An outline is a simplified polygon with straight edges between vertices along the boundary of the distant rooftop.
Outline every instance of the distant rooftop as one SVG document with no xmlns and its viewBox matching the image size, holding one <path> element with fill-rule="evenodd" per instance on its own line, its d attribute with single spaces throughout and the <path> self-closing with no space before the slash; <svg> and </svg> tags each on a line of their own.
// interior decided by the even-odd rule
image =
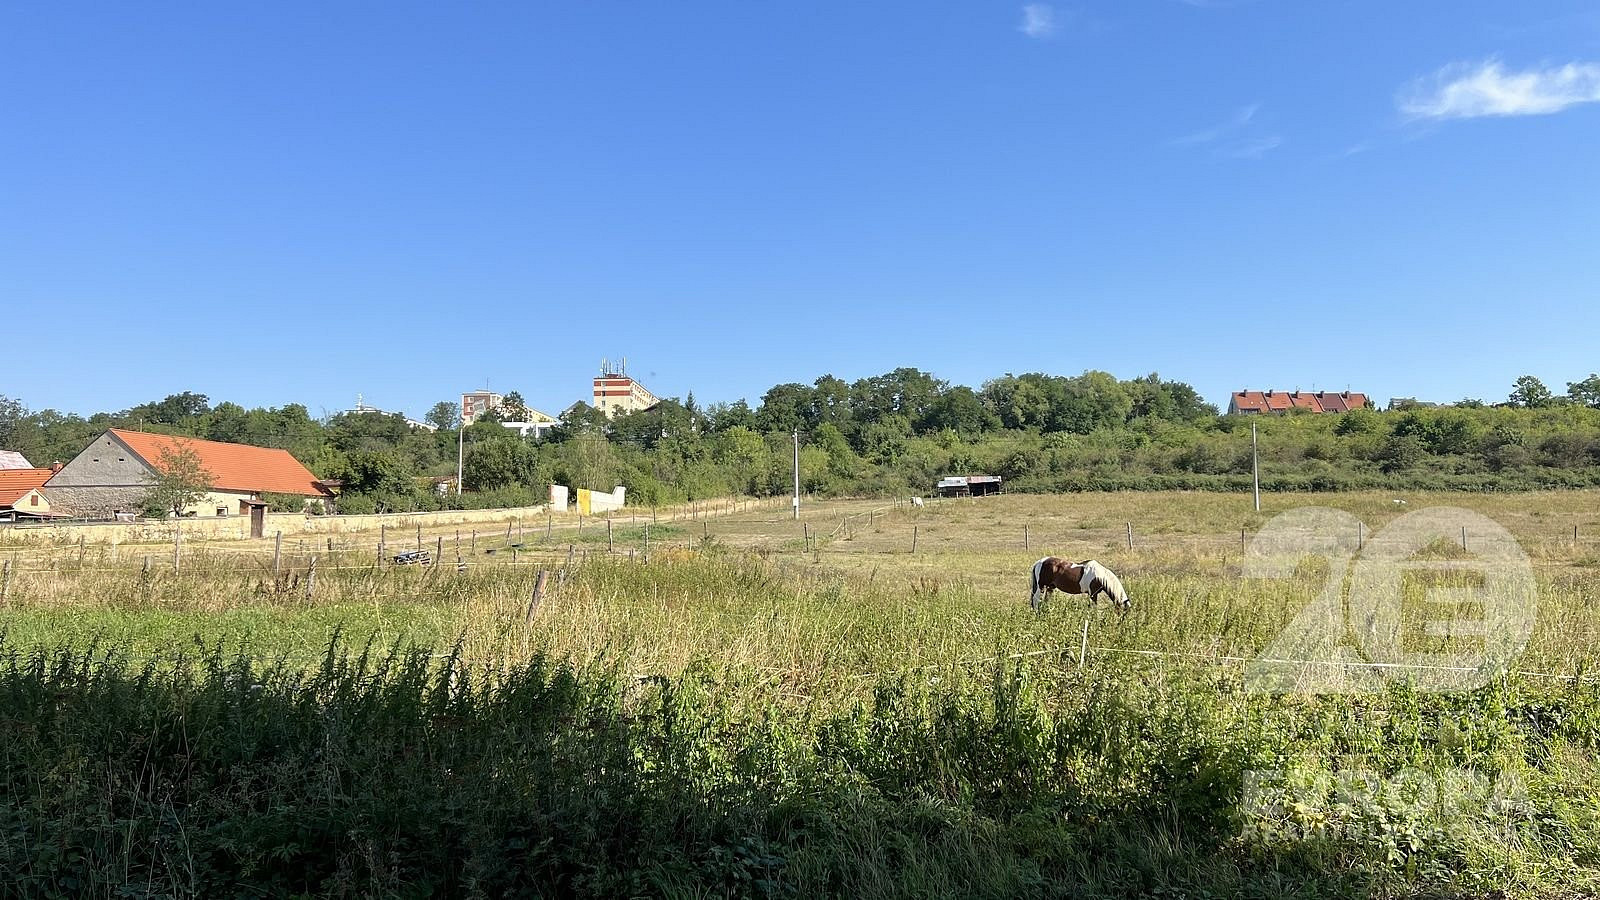
<svg viewBox="0 0 1600 900">
<path fill-rule="evenodd" d="M 16 451 L 0 450 L 0 470 L 23 469 L 33 469 L 32 465 L 21 453 Z"/>
</svg>

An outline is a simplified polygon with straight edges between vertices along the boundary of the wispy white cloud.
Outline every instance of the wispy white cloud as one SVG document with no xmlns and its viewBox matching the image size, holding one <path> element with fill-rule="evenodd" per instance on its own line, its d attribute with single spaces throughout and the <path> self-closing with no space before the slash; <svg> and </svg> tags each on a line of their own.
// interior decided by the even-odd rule
<svg viewBox="0 0 1600 900">
<path fill-rule="evenodd" d="M 1227 119 L 1212 126 L 1174 139 L 1172 143 L 1181 146 L 1209 147 L 1212 156 L 1221 158 L 1244 159 L 1259 159 L 1282 144 L 1282 135 L 1262 133 L 1263 129 L 1251 125 L 1261 107 L 1257 102 L 1237 108 Z"/>
<path fill-rule="evenodd" d="M 1191 145 L 1211 143 L 1248 125 L 1259 109 L 1259 104 L 1251 104 L 1239 108 L 1226 120 L 1213 126 L 1175 139 L 1174 143 L 1181 145 Z"/>
<path fill-rule="evenodd" d="M 1277 135 L 1266 136 L 1246 139 L 1232 143 L 1217 150 L 1218 155 L 1236 159 L 1259 159 L 1278 147 L 1283 143 L 1282 137 Z"/>
<path fill-rule="evenodd" d="M 1051 5 L 1040 3 L 1030 3 L 1022 6 L 1022 20 L 1018 27 L 1019 31 L 1031 38 L 1042 40 L 1053 36 L 1058 28 L 1058 21 L 1055 9 Z"/>
<path fill-rule="evenodd" d="M 1600 63 L 1570 63 L 1562 66 L 1509 71 L 1498 60 L 1492 59 L 1478 64 L 1460 63 L 1444 67 L 1432 76 L 1415 81 L 1397 95 L 1396 102 L 1400 112 L 1410 120 L 1441 120 L 1465 118 L 1553 114 L 1575 105 L 1600 101 Z"/>
</svg>

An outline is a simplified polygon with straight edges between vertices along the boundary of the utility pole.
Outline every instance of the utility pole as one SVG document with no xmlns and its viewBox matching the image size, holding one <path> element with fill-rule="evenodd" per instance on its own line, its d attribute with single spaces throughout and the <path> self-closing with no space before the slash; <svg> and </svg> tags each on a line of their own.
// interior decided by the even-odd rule
<svg viewBox="0 0 1600 900">
<path fill-rule="evenodd" d="M 1252 422 L 1252 458 L 1253 478 L 1254 508 L 1256 512 L 1260 512 L 1261 508 L 1258 449 L 1257 426 Z"/>
<path fill-rule="evenodd" d="M 793 434 L 793 483 L 794 487 L 793 500 L 793 516 L 794 520 L 799 520 L 800 496 L 800 482 L 798 448 L 798 429 L 796 428 Z"/>
</svg>

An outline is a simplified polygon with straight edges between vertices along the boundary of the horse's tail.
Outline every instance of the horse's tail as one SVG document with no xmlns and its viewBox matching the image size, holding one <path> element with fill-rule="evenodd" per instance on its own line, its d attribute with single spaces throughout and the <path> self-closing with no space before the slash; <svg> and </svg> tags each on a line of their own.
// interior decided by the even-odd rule
<svg viewBox="0 0 1600 900">
<path fill-rule="evenodd" d="M 1039 606 L 1040 577 L 1042 568 L 1048 557 L 1039 559 L 1033 566 L 1031 572 L 1030 597 L 1030 604 L 1036 611 Z"/>
</svg>

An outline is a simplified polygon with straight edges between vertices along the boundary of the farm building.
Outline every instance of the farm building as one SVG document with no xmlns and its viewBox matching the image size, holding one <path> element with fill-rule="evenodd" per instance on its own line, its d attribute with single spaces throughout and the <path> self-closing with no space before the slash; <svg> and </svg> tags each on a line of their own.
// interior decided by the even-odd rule
<svg viewBox="0 0 1600 900">
<path fill-rule="evenodd" d="M 1261 391 L 1235 391 L 1231 396 L 1228 414 L 1285 414 L 1295 409 L 1302 409 L 1314 413 L 1338 413 L 1371 406 L 1366 395 L 1356 392 L 1306 392 L 1298 391 L 1288 392 L 1271 390 Z"/>
<path fill-rule="evenodd" d="M 20 452 L 14 451 L 0 450 L 0 470 L 29 469 L 34 468 Z"/>
<path fill-rule="evenodd" d="M 0 468 L 0 521 L 17 521 L 23 519 L 51 517 L 52 513 L 50 503 L 40 489 L 56 471 L 48 468 Z"/>
<path fill-rule="evenodd" d="M 941 496 L 951 497 L 964 496 L 980 496 L 1001 493 L 1002 477 L 995 475 L 970 475 L 966 476 L 945 476 L 936 483 L 936 492 Z"/>
<path fill-rule="evenodd" d="M 104 516 L 141 510 L 158 469 L 171 454 L 191 450 L 211 479 L 208 495 L 185 510 L 187 516 L 252 516 L 252 533 L 258 537 L 267 504 L 262 495 L 270 493 L 300 496 L 312 501 L 331 497 L 328 483 L 320 481 L 286 450 L 266 448 L 117 429 L 111 429 L 98 437 L 45 483 L 43 491 L 58 511 L 81 516 Z"/>
</svg>

